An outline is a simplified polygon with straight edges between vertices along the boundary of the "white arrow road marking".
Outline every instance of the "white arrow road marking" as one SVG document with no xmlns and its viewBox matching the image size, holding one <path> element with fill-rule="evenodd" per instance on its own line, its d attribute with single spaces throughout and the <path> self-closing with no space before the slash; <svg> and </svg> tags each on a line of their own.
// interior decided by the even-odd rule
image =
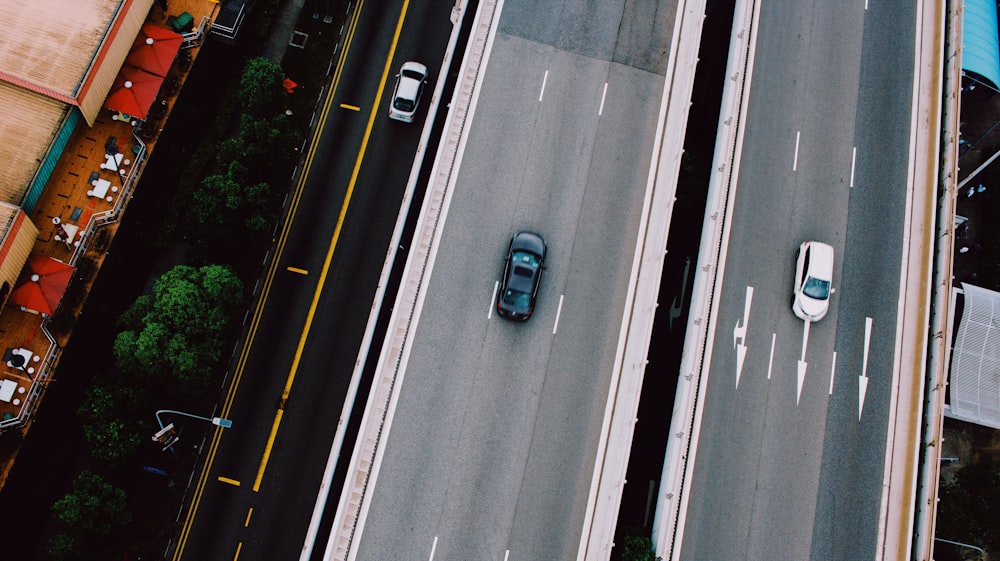
<svg viewBox="0 0 1000 561">
<path fill-rule="evenodd" d="M 811 322 L 805 319 L 804 324 L 801 357 L 798 362 L 797 379 L 797 405 L 799 403 L 806 373 L 807 367 L 807 363 L 805 359 L 807 347 L 809 330 Z"/>
<path fill-rule="evenodd" d="M 859 422 L 861 418 L 868 384 L 867 367 L 870 345 L 870 339 L 873 320 L 871 317 L 866 317 L 865 330 L 865 335 L 863 359 L 862 372 L 859 378 Z"/>
<path fill-rule="evenodd" d="M 835 371 L 836 365 L 836 357 L 837 355 L 835 351 L 833 354 L 830 376 L 829 396 L 833 394 L 834 380 Z"/>
<path fill-rule="evenodd" d="M 734 329 L 734 347 L 737 352 L 736 379 L 736 387 L 738 388 L 747 349 L 745 342 L 747 326 L 751 305 L 754 290 L 752 286 L 747 286 L 744 311 L 742 318 L 738 320 Z"/>
<path fill-rule="evenodd" d="M 773 366 L 773 360 L 775 347 L 776 337 L 776 333 L 772 333 L 772 342 L 771 346 L 769 363 L 768 370 L 767 379 L 770 380 Z"/>
<path fill-rule="evenodd" d="M 687 257 L 685 260 L 685 264 L 682 283 L 682 289 L 680 295 L 675 297 L 671 305 L 669 312 L 669 319 L 668 330 L 672 330 L 674 320 L 680 316 L 681 312 L 682 304 L 686 294 L 691 257 Z"/>
</svg>

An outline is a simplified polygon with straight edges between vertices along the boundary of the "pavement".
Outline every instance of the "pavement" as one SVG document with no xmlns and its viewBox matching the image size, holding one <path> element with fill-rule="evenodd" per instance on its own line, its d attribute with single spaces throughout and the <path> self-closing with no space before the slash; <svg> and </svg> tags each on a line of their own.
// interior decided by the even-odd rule
<svg viewBox="0 0 1000 561">
<path fill-rule="evenodd" d="M 285 0 L 281 4 L 272 24 L 272 32 L 264 49 L 261 54 L 276 63 L 280 64 L 295 30 L 299 16 L 305 4 L 305 0 Z"/>
</svg>

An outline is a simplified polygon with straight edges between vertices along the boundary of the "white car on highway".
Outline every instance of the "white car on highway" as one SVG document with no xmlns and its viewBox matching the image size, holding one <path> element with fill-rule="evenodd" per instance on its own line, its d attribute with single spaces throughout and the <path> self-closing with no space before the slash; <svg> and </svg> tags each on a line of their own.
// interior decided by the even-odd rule
<svg viewBox="0 0 1000 561">
<path fill-rule="evenodd" d="M 408 61 L 403 64 L 397 78 L 389 108 L 389 118 L 408 123 L 413 121 L 428 74 L 426 66 L 418 62 Z"/>
<path fill-rule="evenodd" d="M 813 241 L 805 241 L 800 245 L 797 259 L 792 309 L 796 316 L 805 321 L 815 322 L 823 318 L 828 311 L 830 298 L 834 291 L 832 284 L 834 257 L 834 250 L 832 246 L 824 243 Z"/>
</svg>

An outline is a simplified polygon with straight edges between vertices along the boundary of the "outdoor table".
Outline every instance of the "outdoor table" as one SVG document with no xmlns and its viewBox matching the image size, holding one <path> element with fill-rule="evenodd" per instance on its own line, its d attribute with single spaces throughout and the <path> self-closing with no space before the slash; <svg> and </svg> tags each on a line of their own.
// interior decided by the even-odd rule
<svg viewBox="0 0 1000 561">
<path fill-rule="evenodd" d="M 6 402 L 10 402 L 14 394 L 18 384 L 14 381 L 4 379 L 0 384 L 0 401 Z"/>
</svg>

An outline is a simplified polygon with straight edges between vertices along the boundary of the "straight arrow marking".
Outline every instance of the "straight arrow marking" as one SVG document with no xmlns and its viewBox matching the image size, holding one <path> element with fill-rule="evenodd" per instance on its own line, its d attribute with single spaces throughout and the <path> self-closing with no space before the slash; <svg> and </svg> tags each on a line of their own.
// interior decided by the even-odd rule
<svg viewBox="0 0 1000 561">
<path fill-rule="evenodd" d="M 750 312 L 753 294 L 753 286 L 746 286 L 746 292 L 744 313 L 741 319 L 738 319 L 733 333 L 734 341 L 734 348 L 737 352 L 736 377 L 736 387 L 738 388 L 747 349 L 745 342 L 747 326 Z"/>
<path fill-rule="evenodd" d="M 866 317 L 865 328 L 865 334 L 862 372 L 859 378 L 859 422 L 862 414 L 868 384 L 867 369 L 868 360 L 870 345 L 870 341 L 873 319 L 870 317 Z"/>
<path fill-rule="evenodd" d="M 801 357 L 798 362 L 797 377 L 797 405 L 799 403 L 806 373 L 807 367 L 807 363 L 805 359 L 808 341 L 809 330 L 811 322 L 807 320 L 803 322 L 804 326 L 802 345 Z"/>
</svg>

